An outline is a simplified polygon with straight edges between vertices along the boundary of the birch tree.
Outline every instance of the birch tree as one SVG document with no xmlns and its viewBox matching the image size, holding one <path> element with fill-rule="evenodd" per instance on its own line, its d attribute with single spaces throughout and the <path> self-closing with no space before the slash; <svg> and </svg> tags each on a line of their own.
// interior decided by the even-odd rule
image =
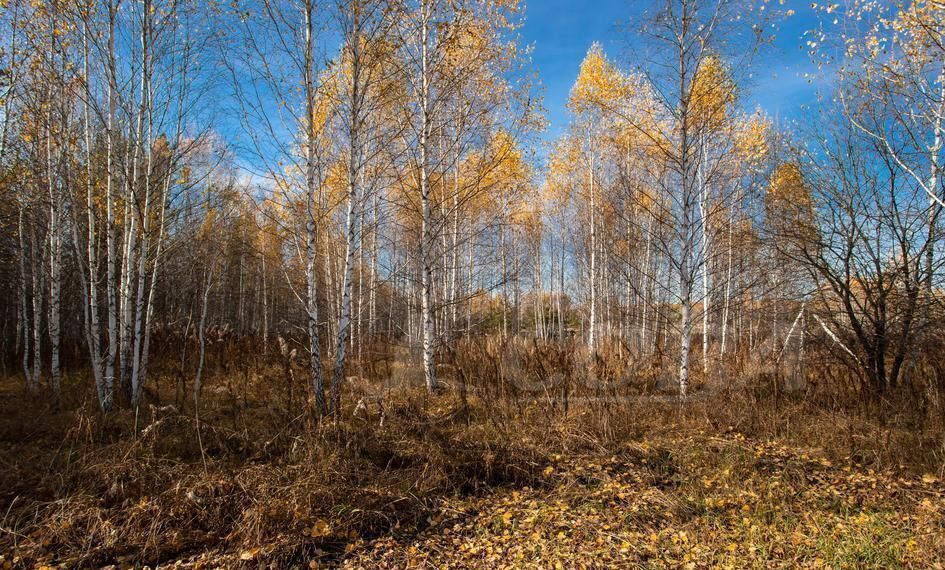
<svg viewBox="0 0 945 570">
<path fill-rule="evenodd" d="M 435 360 L 438 338 L 434 321 L 441 303 L 436 303 L 436 267 L 445 257 L 436 250 L 443 245 L 444 226 L 436 214 L 444 209 L 435 189 L 445 186 L 445 176 L 461 157 L 470 133 L 461 130 L 450 132 L 449 121 L 454 104 L 475 92 L 503 103 L 487 105 L 475 125 L 498 124 L 495 112 L 500 109 L 508 114 L 500 120 L 515 126 L 507 131 L 517 133 L 533 126 L 533 109 L 525 91 L 525 100 L 518 99 L 520 93 L 505 76 L 518 62 L 520 55 L 514 40 L 506 37 L 514 28 L 517 3 L 497 0 L 449 2 L 442 0 L 404 0 L 399 3 L 397 31 L 400 48 L 399 62 L 410 102 L 405 161 L 410 191 L 406 205 L 418 213 L 419 225 L 418 253 L 421 347 L 425 384 L 430 392 L 438 388 Z"/>
<path fill-rule="evenodd" d="M 649 60 L 650 68 L 640 69 L 648 78 L 668 120 L 660 139 L 667 142 L 657 145 L 673 175 L 666 181 L 672 202 L 673 222 L 673 243 L 669 255 L 677 280 L 676 296 L 680 314 L 678 329 L 679 334 L 678 383 L 681 398 L 687 395 L 690 378 L 690 359 L 697 274 L 706 253 L 698 237 L 707 213 L 699 209 L 701 193 L 700 179 L 705 180 L 705 173 L 700 174 L 700 144 L 709 125 L 705 118 L 705 108 L 700 109 L 701 94 L 715 91 L 720 87 L 715 80 L 708 87 L 697 80 L 720 54 L 725 54 L 738 42 L 742 43 L 733 66 L 745 73 L 760 42 L 765 40 L 764 20 L 754 5 L 736 0 L 672 0 L 662 3 L 642 29 L 652 50 Z"/>
<path fill-rule="evenodd" d="M 294 235 L 296 254 L 304 269 L 304 283 L 301 289 L 291 285 L 305 312 L 308 341 L 310 379 L 315 410 L 322 415 L 328 412 L 321 358 L 321 323 L 319 315 L 318 243 L 325 210 L 324 182 L 326 178 L 328 141 L 326 128 L 332 111 L 332 102 L 323 88 L 320 34 L 325 30 L 320 23 L 322 14 L 315 0 L 287 3 L 262 0 L 237 3 L 230 15 L 230 41 L 222 45 L 224 62 L 231 79 L 244 136 L 237 144 L 245 156 L 251 157 L 251 172 L 269 184 L 274 202 L 290 205 L 298 198 L 302 206 L 299 219 L 277 220 Z"/>
<path fill-rule="evenodd" d="M 377 191 L 380 174 L 391 168 L 378 163 L 389 158 L 388 150 L 398 129 L 389 123 L 396 118 L 386 112 L 397 95 L 396 78 L 392 77 L 391 49 L 385 37 L 391 28 L 391 15 L 389 5 L 382 1 L 354 0 L 337 5 L 337 15 L 343 40 L 337 81 L 341 84 L 338 90 L 339 136 L 348 145 L 343 153 L 347 162 L 345 186 L 345 216 L 344 221 L 345 251 L 341 293 L 341 305 L 336 340 L 334 372 L 331 387 L 332 409 L 336 414 L 340 407 L 340 393 L 351 330 L 355 256 L 361 254 L 365 195 L 370 190 Z"/>
</svg>

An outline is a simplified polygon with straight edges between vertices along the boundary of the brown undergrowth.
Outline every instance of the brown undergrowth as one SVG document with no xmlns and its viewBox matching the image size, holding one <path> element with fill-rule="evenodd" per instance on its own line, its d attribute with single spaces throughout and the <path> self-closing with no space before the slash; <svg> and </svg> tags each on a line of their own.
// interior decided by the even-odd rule
<svg viewBox="0 0 945 570">
<path fill-rule="evenodd" d="M 880 423 L 867 414 L 802 397 L 749 388 L 708 390 L 685 403 L 645 390 L 608 398 L 573 392 L 566 406 L 559 397 L 524 397 L 470 381 L 465 405 L 454 382 L 434 398 L 412 387 L 381 392 L 351 381 L 343 414 L 319 421 L 297 409 L 293 415 L 262 374 L 210 381 L 197 416 L 191 406 L 150 403 L 135 414 L 123 409 L 102 417 L 88 403 L 58 412 L 29 402 L 13 380 L 2 383 L 0 429 L 0 544 L 4 564 L 14 567 L 143 567 L 177 563 L 192 567 L 428 567 L 567 566 L 568 555 L 590 551 L 586 566 L 635 565 L 700 567 L 789 564 L 843 566 L 923 566 L 918 561 L 943 558 L 942 432 L 902 414 L 888 413 Z"/>
</svg>

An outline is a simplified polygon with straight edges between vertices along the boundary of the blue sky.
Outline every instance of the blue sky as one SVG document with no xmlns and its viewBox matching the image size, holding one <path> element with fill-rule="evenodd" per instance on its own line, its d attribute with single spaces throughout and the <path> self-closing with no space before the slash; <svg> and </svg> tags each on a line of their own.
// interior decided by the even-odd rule
<svg viewBox="0 0 945 570">
<path fill-rule="evenodd" d="M 525 23 L 520 31 L 523 41 L 533 47 L 533 65 L 544 86 L 545 105 L 549 122 L 546 138 L 553 139 L 565 130 L 568 122 L 567 99 L 581 62 L 592 43 L 596 41 L 602 44 L 609 57 L 625 68 L 631 68 L 627 46 L 637 19 L 652 4 L 644 0 L 526 0 Z M 782 122 L 804 119 L 803 106 L 816 103 L 817 81 L 809 83 L 805 73 L 813 73 L 814 69 L 805 51 L 799 48 L 805 44 L 804 32 L 817 27 L 817 19 L 808 1 L 784 0 L 783 10 L 793 9 L 795 14 L 781 22 L 772 48 L 765 50 L 754 66 L 752 84 L 747 86 L 742 105 L 749 109 L 760 106 L 770 116 Z"/>
</svg>

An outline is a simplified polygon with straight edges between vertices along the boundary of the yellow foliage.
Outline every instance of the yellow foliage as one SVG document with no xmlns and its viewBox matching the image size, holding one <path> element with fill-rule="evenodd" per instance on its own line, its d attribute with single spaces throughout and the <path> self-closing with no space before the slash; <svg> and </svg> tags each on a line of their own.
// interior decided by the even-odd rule
<svg viewBox="0 0 945 570">
<path fill-rule="evenodd" d="M 489 139 L 486 155 L 488 162 L 485 166 L 485 175 L 483 179 L 483 185 L 487 187 L 499 187 L 507 189 L 524 183 L 527 179 L 527 168 L 525 164 L 523 154 L 517 142 L 509 133 L 501 130 Z"/>
<path fill-rule="evenodd" d="M 598 110 L 614 108 L 632 94 L 631 85 L 627 77 L 618 70 L 614 64 L 607 59 L 600 44 L 595 43 L 591 47 L 581 65 L 578 77 L 571 91 L 568 103 L 569 108 L 574 112 L 580 115 L 591 113 Z"/>
<path fill-rule="evenodd" d="M 771 225 L 777 231 L 788 233 L 797 237 L 809 239 L 814 237 L 814 217 L 813 202 L 810 190 L 804 178 L 802 170 L 798 164 L 788 161 L 777 166 L 771 178 L 765 202 L 766 214 Z"/>
<path fill-rule="evenodd" d="M 740 124 L 735 136 L 735 149 L 741 159 L 751 166 L 759 164 L 769 153 L 768 140 L 772 122 L 762 113 L 757 113 Z"/>
<path fill-rule="evenodd" d="M 810 193 L 800 168 L 796 163 L 788 162 L 777 166 L 771 178 L 768 193 L 768 198 L 779 203 L 790 203 L 810 207 L 811 203 Z"/>
<path fill-rule="evenodd" d="M 710 130 L 719 128 L 729 116 L 737 98 L 736 87 L 727 67 L 721 59 L 714 55 L 709 55 L 703 59 L 698 67 L 690 89 L 690 108 L 693 112 L 697 127 Z"/>
<path fill-rule="evenodd" d="M 940 58 L 943 35 L 945 35 L 945 4 L 939 0 L 921 0 L 913 3 L 907 8 L 901 9 L 893 19 L 886 23 L 895 35 L 892 39 L 901 46 L 905 55 L 911 59 L 936 60 Z M 874 35 L 871 39 L 878 50 L 884 43 L 884 38 Z M 937 61 L 928 61 L 933 64 Z"/>
<path fill-rule="evenodd" d="M 560 212 L 570 200 L 572 191 L 576 184 L 575 179 L 578 175 L 576 170 L 582 162 L 580 142 L 573 136 L 567 136 L 556 143 L 551 153 L 548 166 L 544 190 L 544 198 L 551 212 Z"/>
</svg>

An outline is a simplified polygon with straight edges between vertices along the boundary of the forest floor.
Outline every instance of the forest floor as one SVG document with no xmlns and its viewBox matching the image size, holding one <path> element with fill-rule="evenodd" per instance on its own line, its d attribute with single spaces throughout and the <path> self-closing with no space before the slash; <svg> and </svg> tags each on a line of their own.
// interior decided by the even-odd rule
<svg viewBox="0 0 945 570">
<path fill-rule="evenodd" d="M 119 411 L 104 421 L 87 407 L 51 414 L 22 403 L 22 397 L 2 383 L 0 410 L 0 568 L 528 568 L 818 568 L 942 568 L 945 560 L 945 483 L 935 463 L 906 461 L 919 456 L 936 458 L 939 435 L 918 438 L 912 428 L 882 426 L 843 414 L 815 412 L 801 402 L 781 401 L 762 421 L 757 402 L 628 403 L 605 410 L 592 407 L 548 408 L 533 402 L 496 409 L 473 397 L 470 409 L 460 408 L 450 395 L 430 399 L 420 393 L 355 407 L 356 398 L 342 420 L 318 423 L 224 395 L 208 405 L 197 422 L 190 411 L 152 405 L 137 415 Z"/>
<path fill-rule="evenodd" d="M 622 453 L 561 458 L 545 468 L 542 486 L 503 490 L 487 497 L 445 501 L 432 520 L 432 527 L 407 542 L 385 537 L 360 547 L 344 563 L 345 568 L 640 568 L 797 568 L 942 568 L 945 557 L 945 488 L 935 476 L 904 477 L 851 466 L 837 466 L 817 453 L 772 442 L 751 441 L 734 434 L 718 436 L 703 435 L 627 443 Z"/>
</svg>

